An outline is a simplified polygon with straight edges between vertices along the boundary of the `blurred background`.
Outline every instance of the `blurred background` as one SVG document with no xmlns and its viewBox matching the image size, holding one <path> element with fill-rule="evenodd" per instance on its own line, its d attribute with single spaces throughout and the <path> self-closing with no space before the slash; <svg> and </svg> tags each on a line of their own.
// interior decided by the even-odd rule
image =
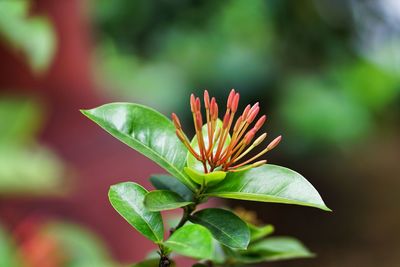
<svg viewBox="0 0 400 267">
<path fill-rule="evenodd" d="M 263 222 L 274 224 L 279 235 L 292 235 L 300 239 L 318 255 L 317 259 L 271 263 L 264 266 L 278 267 L 293 266 L 301 267 L 340 266 L 389 267 L 400 266 L 400 176 L 400 2 L 395 0 L 351 0 L 347 1 L 309 0 L 296 1 L 268 0 L 191 1 L 187 0 L 160 1 L 138 0 L 98 1 L 0 0 L 0 266 L 9 267 L 119 266 L 141 260 L 153 246 L 132 229 L 109 205 L 107 197 L 108 186 L 121 181 L 135 180 L 149 188 L 148 178 L 150 174 L 163 172 L 160 168 L 142 156 L 115 140 L 82 116 L 78 110 L 113 101 L 137 102 L 152 106 L 167 115 L 174 111 L 184 119 L 185 128 L 190 129 L 188 97 L 192 91 L 199 94 L 206 88 L 222 103 L 232 87 L 241 93 L 242 107 L 260 100 L 262 111 L 270 117 L 267 129 L 269 136 L 283 135 L 284 139 L 278 149 L 268 155 L 269 162 L 289 167 L 302 173 L 319 191 L 328 205 L 334 212 L 330 214 L 309 208 L 272 204 L 231 201 L 224 204 L 256 211 Z"/>
</svg>

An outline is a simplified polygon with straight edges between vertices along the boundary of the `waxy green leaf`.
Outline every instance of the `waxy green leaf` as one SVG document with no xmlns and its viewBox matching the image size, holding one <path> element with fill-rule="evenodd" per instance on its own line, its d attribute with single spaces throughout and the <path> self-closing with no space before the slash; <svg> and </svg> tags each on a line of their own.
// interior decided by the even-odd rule
<svg viewBox="0 0 400 267">
<path fill-rule="evenodd" d="M 200 185 L 211 186 L 217 184 L 223 180 L 225 179 L 227 173 L 223 171 L 216 171 L 208 173 L 200 172 L 194 169 L 185 166 L 184 170 L 192 180 L 196 183 Z"/>
<path fill-rule="evenodd" d="M 193 193 L 190 189 L 177 179 L 174 177 L 167 175 L 153 175 L 150 177 L 150 181 L 155 188 L 161 190 L 169 190 L 174 192 L 181 196 L 184 200 L 189 201 L 193 200 Z"/>
<path fill-rule="evenodd" d="M 294 238 L 288 237 L 272 237 L 267 239 L 266 239 L 249 246 L 248 250 L 241 254 L 242 261 L 248 263 L 253 263 L 266 261 L 270 261 L 285 260 L 299 258 L 308 258 L 316 256 L 308 250 L 301 242 Z"/>
<path fill-rule="evenodd" d="M 175 128 L 172 122 L 162 114 L 150 108 L 141 105 L 130 103 L 112 103 L 88 110 L 83 110 L 82 113 L 92 120 L 109 133 L 124 143 L 154 161 L 187 186 L 193 191 L 196 187 L 190 179 L 182 170 L 185 165 L 187 154 L 187 150 L 175 134 Z"/>
<path fill-rule="evenodd" d="M 268 164 L 263 166 L 240 172 L 232 172 L 228 174 L 223 183 L 220 183 L 215 186 L 211 187 L 206 191 L 205 195 L 226 198 L 246 200 L 265 202 L 269 202 L 300 205 L 319 208 L 323 210 L 330 211 L 315 188 L 302 176 L 296 172 L 286 168 Z"/>
<path fill-rule="evenodd" d="M 232 248 L 245 249 L 248 245 L 250 241 L 250 232 L 245 222 L 232 212 L 227 210 L 215 208 L 207 208 L 199 211 L 195 213 L 190 217 L 190 222 L 202 225 L 208 229 L 212 234 L 216 240 L 225 245 Z"/>
<path fill-rule="evenodd" d="M 114 208 L 121 216 L 139 232 L 154 242 L 161 242 L 163 239 L 164 231 L 162 218 L 160 212 L 151 212 L 146 209 L 143 203 L 145 196 L 148 192 L 141 186 L 132 182 L 125 182 L 111 186 L 109 193 L 109 200 Z"/>
<path fill-rule="evenodd" d="M 185 225 L 174 232 L 168 240 L 163 244 L 168 248 L 177 253 L 182 255 L 199 259 L 209 259 L 212 257 L 214 249 L 213 244 L 213 239 L 211 233 L 204 227 L 200 225 L 194 224 L 188 224 L 190 225 Z"/>
<path fill-rule="evenodd" d="M 149 192 L 145 197 L 144 200 L 144 204 L 146 208 L 150 211 L 158 211 L 169 210 L 178 208 L 193 204 L 193 202 L 188 202 L 184 200 L 184 199 L 174 192 L 166 190 L 157 190 Z"/>
</svg>

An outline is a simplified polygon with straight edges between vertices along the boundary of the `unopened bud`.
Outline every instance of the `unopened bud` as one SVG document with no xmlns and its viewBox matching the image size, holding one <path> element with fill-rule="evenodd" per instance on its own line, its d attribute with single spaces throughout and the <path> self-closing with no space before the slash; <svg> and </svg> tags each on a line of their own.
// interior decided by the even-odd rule
<svg viewBox="0 0 400 267">
<path fill-rule="evenodd" d="M 254 128 L 256 128 L 258 130 L 262 127 L 266 120 L 266 115 L 263 115 L 262 117 L 258 119 L 257 123 L 256 123 Z"/>
<path fill-rule="evenodd" d="M 208 109 L 210 108 L 210 101 L 209 94 L 207 90 L 205 90 L 204 93 L 204 98 L 205 108 Z"/>
<path fill-rule="evenodd" d="M 257 106 L 253 106 L 249 112 L 249 114 L 247 118 L 247 121 L 249 124 L 253 122 L 256 117 L 258 113 L 260 108 L 258 106 L 257 104 Z"/>
<path fill-rule="evenodd" d="M 234 130 L 232 131 L 237 132 L 239 128 L 243 121 L 243 117 L 241 115 L 237 120 L 235 124 L 234 129 Z"/>
<path fill-rule="evenodd" d="M 249 106 L 248 104 L 243 112 L 243 118 L 246 119 L 248 115 L 251 108 L 250 104 Z"/>
<path fill-rule="evenodd" d="M 230 109 L 232 105 L 233 100 L 235 96 L 235 91 L 236 90 L 232 89 L 228 97 L 227 104 L 227 108 Z"/>
<path fill-rule="evenodd" d="M 245 135 L 244 140 L 245 145 L 248 145 L 254 137 L 256 132 L 255 133 L 254 129 L 251 130 Z"/>
<path fill-rule="evenodd" d="M 190 99 L 191 112 L 194 113 L 195 113 L 196 107 L 196 103 L 194 94 L 191 94 Z"/>
<path fill-rule="evenodd" d="M 282 136 L 279 136 L 277 137 L 271 142 L 270 143 L 267 147 L 268 150 L 271 150 L 275 148 L 280 142 L 282 138 Z"/>
<path fill-rule="evenodd" d="M 259 144 L 263 142 L 267 135 L 267 133 L 264 133 L 256 139 L 253 144 L 253 146 L 258 146 Z"/>
<path fill-rule="evenodd" d="M 236 93 L 233 99 L 231 109 L 234 114 L 237 110 L 240 97 L 239 93 Z"/>
<path fill-rule="evenodd" d="M 182 128 L 181 125 L 180 121 L 176 114 L 174 113 L 172 113 L 171 118 L 172 116 L 172 120 L 176 129 L 180 129 Z"/>
<path fill-rule="evenodd" d="M 195 104 L 196 102 L 196 111 L 200 112 L 201 108 L 201 103 L 199 98 L 197 96 L 196 100 Z"/>
<path fill-rule="evenodd" d="M 211 99 L 210 110 L 212 120 L 216 120 L 218 117 L 218 103 L 217 105 L 216 101 L 214 97 Z"/>
</svg>

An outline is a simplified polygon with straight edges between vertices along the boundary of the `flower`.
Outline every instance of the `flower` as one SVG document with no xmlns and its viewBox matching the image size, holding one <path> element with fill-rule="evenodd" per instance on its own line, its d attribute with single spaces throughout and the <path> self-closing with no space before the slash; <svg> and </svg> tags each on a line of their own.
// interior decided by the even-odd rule
<svg viewBox="0 0 400 267">
<path fill-rule="evenodd" d="M 240 96 L 233 88 L 228 96 L 226 112 L 224 116 L 222 122 L 218 123 L 218 115 L 219 109 L 215 97 L 210 98 L 208 91 L 204 90 L 204 99 L 206 123 L 203 127 L 203 117 L 201 111 L 201 103 L 200 99 L 192 94 L 190 100 L 191 112 L 192 112 L 198 147 L 193 147 L 184 133 L 178 116 L 172 112 L 172 120 L 176 129 L 176 133 L 178 137 L 196 159 L 202 163 L 205 173 L 213 172 L 214 170 L 231 171 L 240 171 L 251 168 L 260 166 L 266 163 L 266 160 L 254 161 L 277 146 L 282 139 L 281 135 L 277 137 L 271 142 L 260 152 L 254 156 L 246 160 L 243 159 L 248 153 L 265 140 L 267 133 L 261 134 L 253 141 L 257 133 L 266 121 L 266 116 L 264 115 L 257 120 L 250 130 L 248 130 L 255 120 L 260 110 L 258 102 L 252 106 L 248 104 L 242 113 L 233 124 L 234 119 L 237 112 Z"/>
</svg>

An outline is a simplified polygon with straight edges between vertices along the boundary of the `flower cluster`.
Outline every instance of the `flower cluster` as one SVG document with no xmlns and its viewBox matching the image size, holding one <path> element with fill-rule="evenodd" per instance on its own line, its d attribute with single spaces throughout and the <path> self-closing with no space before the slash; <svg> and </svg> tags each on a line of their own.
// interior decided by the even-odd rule
<svg viewBox="0 0 400 267">
<path fill-rule="evenodd" d="M 202 163 L 205 173 L 213 172 L 214 170 L 231 171 L 239 171 L 250 168 L 257 167 L 266 163 L 266 160 L 254 161 L 277 146 L 281 140 L 281 136 L 279 136 L 269 143 L 266 148 L 254 156 L 246 160 L 242 158 L 264 141 L 268 133 L 263 133 L 253 141 L 257 133 L 266 121 L 266 116 L 264 115 L 259 118 L 252 127 L 248 130 L 255 120 L 260 110 L 258 102 L 252 106 L 248 104 L 243 112 L 233 124 L 236 112 L 237 112 L 240 96 L 233 88 L 228 97 L 226 111 L 222 121 L 222 126 L 218 121 L 218 115 L 219 109 L 215 97 L 210 98 L 208 91 L 204 91 L 204 100 L 206 120 L 205 126 L 203 128 L 203 117 L 201 111 L 201 103 L 200 99 L 192 94 L 190 98 L 190 103 L 198 145 L 198 149 L 192 146 L 190 142 L 184 133 L 179 119 L 175 113 L 172 113 L 172 119 L 176 129 L 176 133 L 178 137 L 196 159 Z"/>
</svg>

